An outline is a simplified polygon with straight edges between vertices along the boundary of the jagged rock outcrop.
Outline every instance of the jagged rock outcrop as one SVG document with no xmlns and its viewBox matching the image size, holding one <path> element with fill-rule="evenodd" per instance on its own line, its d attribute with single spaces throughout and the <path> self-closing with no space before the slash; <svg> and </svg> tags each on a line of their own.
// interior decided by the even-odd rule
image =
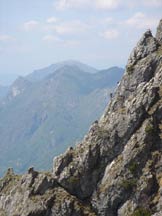
<svg viewBox="0 0 162 216">
<path fill-rule="evenodd" d="M 65 215 L 68 216 L 96 215 L 101 216 L 155 216 L 162 215 L 162 46 L 161 44 L 162 24 L 161 20 L 157 32 L 155 39 L 151 32 L 147 31 L 134 49 L 129 58 L 125 73 L 106 111 L 99 121 L 95 121 L 83 141 L 74 148 L 70 148 L 62 155 L 54 159 L 53 173 L 39 173 L 30 168 L 27 174 L 20 176 L 15 175 L 10 169 L 0 183 L 0 209 L 1 215 L 42 216 L 40 215 L 52 216 L 56 215 L 61 216 Z"/>
<path fill-rule="evenodd" d="M 157 50 L 157 49 L 159 45 L 159 44 L 156 38 L 153 37 L 151 31 L 149 30 L 147 30 L 144 34 L 140 40 L 137 45 L 132 52 L 128 61 L 127 67 L 129 71 L 129 67 L 130 67 L 137 63 L 137 61 L 147 56 Z"/>
<path fill-rule="evenodd" d="M 35 216 L 61 215 L 59 216 L 66 215 L 87 215 L 93 216 L 95 215 L 88 205 L 83 203 L 75 197 L 66 192 L 64 189 L 59 186 L 57 182 L 53 178 L 51 173 L 38 173 L 32 169 L 26 175 L 20 176 L 14 174 L 9 171 L 7 172 L 5 177 L 1 180 L 0 191 L 1 191 L 0 198 L 0 215 L 25 216 Z"/>
<path fill-rule="evenodd" d="M 158 27 L 157 28 L 156 38 L 158 41 L 158 42 L 162 44 L 162 19 L 161 19 Z"/>
</svg>

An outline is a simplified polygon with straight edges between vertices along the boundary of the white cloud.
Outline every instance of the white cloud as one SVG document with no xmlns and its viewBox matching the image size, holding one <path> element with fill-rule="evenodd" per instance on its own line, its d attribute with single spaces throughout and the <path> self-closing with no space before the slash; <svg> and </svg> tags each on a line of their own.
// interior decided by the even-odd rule
<svg viewBox="0 0 162 216">
<path fill-rule="evenodd" d="M 15 40 L 15 38 L 9 35 L 3 34 L 4 35 L 0 35 L 0 41 L 2 42 L 6 42 Z"/>
<path fill-rule="evenodd" d="M 68 9 L 73 8 L 78 8 L 83 7 L 89 4 L 89 0 L 57 0 L 54 4 L 55 7 L 60 10 Z"/>
<path fill-rule="evenodd" d="M 65 22 L 59 23 L 61 24 L 53 25 L 52 28 L 56 33 L 63 35 L 64 34 L 74 34 L 84 32 L 90 27 L 85 23 L 78 20 L 72 20 L 74 21 Z"/>
<path fill-rule="evenodd" d="M 147 17 L 144 13 L 140 12 L 139 12 L 135 14 L 130 18 L 125 21 L 126 24 L 133 27 L 141 29 L 152 28 L 156 26 L 157 26 L 158 20 L 158 19 L 150 17 Z"/>
<path fill-rule="evenodd" d="M 54 5 L 55 8 L 59 10 L 82 8 L 87 8 L 85 7 L 100 9 L 108 10 L 113 9 L 119 8 L 119 6 L 131 8 L 144 6 L 145 7 L 158 7 L 162 6 L 162 0 L 138 0 L 134 1 L 126 0 L 92 0 L 55 0 Z"/>
<path fill-rule="evenodd" d="M 62 42 L 63 40 L 56 36 L 52 35 L 47 35 L 43 37 L 43 41 L 52 42 Z"/>
<path fill-rule="evenodd" d="M 146 6 L 157 7 L 162 6 L 162 0 L 142 0 L 142 3 Z"/>
<path fill-rule="evenodd" d="M 58 20 L 59 19 L 55 17 L 51 17 L 47 19 L 46 22 L 50 24 L 56 23 Z"/>
<path fill-rule="evenodd" d="M 95 6 L 100 9 L 112 9 L 117 8 L 120 4 L 120 0 L 95 0 Z"/>
<path fill-rule="evenodd" d="M 69 9 L 74 8 L 82 8 L 87 7 L 101 9 L 113 9 L 119 6 L 119 5 L 121 1 L 122 0 L 92 0 L 94 1 L 90 0 L 57 0 L 54 4 L 55 8 L 59 10 Z"/>
<path fill-rule="evenodd" d="M 102 38 L 103 36 L 104 38 L 109 40 L 110 39 L 115 39 L 119 36 L 119 32 L 115 29 L 110 29 L 108 30 L 107 30 L 102 33 L 101 34 Z"/>
<path fill-rule="evenodd" d="M 121 4 L 122 6 L 131 8 L 140 7 L 158 7 L 162 6 L 162 0 L 135 0 L 137 1 L 124 0 Z"/>
<path fill-rule="evenodd" d="M 143 20 L 145 18 L 145 14 L 144 14 L 140 12 L 137 13 L 133 16 L 127 20 L 126 21 L 127 24 L 130 25 L 134 26 L 135 25 L 139 24 L 141 20 Z"/>
<path fill-rule="evenodd" d="M 38 27 L 39 23 L 39 22 L 35 20 L 32 20 L 25 22 L 23 25 L 25 31 L 30 31 L 34 30 Z"/>
<path fill-rule="evenodd" d="M 75 46 L 79 44 L 79 41 L 73 40 L 64 40 L 54 35 L 47 35 L 43 37 L 42 40 L 49 43 L 59 44 L 65 46 Z"/>
</svg>

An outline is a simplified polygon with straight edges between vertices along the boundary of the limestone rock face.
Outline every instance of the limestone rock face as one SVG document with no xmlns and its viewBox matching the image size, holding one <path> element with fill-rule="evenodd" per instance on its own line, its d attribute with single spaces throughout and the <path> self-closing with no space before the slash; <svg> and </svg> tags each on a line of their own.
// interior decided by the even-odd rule
<svg viewBox="0 0 162 216">
<path fill-rule="evenodd" d="M 96 215 L 87 204 L 83 204 L 80 200 L 75 197 L 71 195 L 57 184 L 53 177 L 51 173 L 39 173 L 35 172 L 29 173 L 22 176 L 15 175 L 7 172 L 5 177 L 1 180 L 0 191 L 0 215 L 9 216 L 54 216 L 56 215 L 61 216 L 65 215 L 70 216 L 74 216 L 74 215 L 78 216 L 85 215 L 95 216 Z"/>
<path fill-rule="evenodd" d="M 159 23 L 159 25 L 157 29 L 156 38 L 162 45 L 162 18 Z"/>
<path fill-rule="evenodd" d="M 100 120 L 93 123 L 88 133 L 81 142 L 74 148 L 69 148 L 65 153 L 54 159 L 53 171 L 48 173 L 35 172 L 33 168 L 29 169 L 27 174 L 20 176 L 15 175 L 11 169 L 7 173 L 5 177 L 0 181 L 0 211 L 1 215 L 14 216 L 12 215 L 31 216 L 39 216 L 43 215 L 48 216 L 82 216 L 86 215 L 91 216 L 95 215 L 102 216 L 156 216 L 161 215 L 162 205 L 162 46 L 159 41 L 160 36 L 153 37 L 151 32 L 147 31 L 134 49 L 129 58 L 125 73 L 109 105 Z M 156 35 L 160 35 L 159 26 Z"/>
<path fill-rule="evenodd" d="M 157 48 L 159 45 L 157 41 L 152 35 L 151 31 L 149 30 L 147 30 L 144 34 L 140 40 L 137 45 L 132 52 L 129 59 L 128 60 L 128 65 L 126 66 L 133 65 L 139 60 L 143 58 L 157 50 Z"/>
</svg>

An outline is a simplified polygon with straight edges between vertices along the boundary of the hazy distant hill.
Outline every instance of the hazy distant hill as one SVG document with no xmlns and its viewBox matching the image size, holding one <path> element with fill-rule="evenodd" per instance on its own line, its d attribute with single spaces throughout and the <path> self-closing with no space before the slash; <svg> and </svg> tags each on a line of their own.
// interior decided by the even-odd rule
<svg viewBox="0 0 162 216">
<path fill-rule="evenodd" d="M 89 73 L 87 69 L 85 70 L 77 64 L 73 63 L 74 64 L 64 64 L 56 69 L 48 69 L 52 67 L 40 70 L 26 77 L 19 77 L 10 88 L 9 93 L 2 102 L 0 106 L 0 145 L 1 153 L 0 155 L 1 173 L 8 167 L 12 166 L 17 172 L 21 172 L 33 165 L 40 169 L 49 168 L 52 160 L 53 156 L 62 153 L 71 143 L 75 144 L 77 139 L 81 139 L 92 122 L 100 116 L 108 102 L 110 92 L 112 92 L 117 83 L 120 79 L 123 73 L 123 69 L 115 67 L 95 73 L 96 70 L 88 66 L 86 67 L 91 69 Z"/>
<path fill-rule="evenodd" d="M 78 61 L 70 60 L 69 61 L 65 61 L 54 64 L 51 65 L 47 67 L 42 69 L 36 70 L 30 74 L 26 76 L 27 79 L 31 81 L 39 81 L 46 77 L 48 75 L 53 73 L 59 69 L 63 68 L 65 66 L 76 66 L 81 70 L 84 72 L 92 73 L 96 73 L 97 71 L 98 70 L 88 65 L 82 63 Z"/>
<path fill-rule="evenodd" d="M 6 96 L 8 92 L 9 88 L 10 87 L 6 86 L 0 85 L 0 100 Z"/>
<path fill-rule="evenodd" d="M 12 84 L 12 81 L 13 83 L 16 78 L 17 80 L 18 75 L 13 73 L 5 73 L 1 72 L 0 75 L 0 84 L 3 86 L 8 86 Z"/>
</svg>

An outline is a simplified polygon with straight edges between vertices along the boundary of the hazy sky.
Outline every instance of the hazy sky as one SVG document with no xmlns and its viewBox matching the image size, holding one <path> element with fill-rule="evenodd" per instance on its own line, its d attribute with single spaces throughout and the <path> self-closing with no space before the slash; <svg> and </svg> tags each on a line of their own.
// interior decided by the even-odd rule
<svg viewBox="0 0 162 216">
<path fill-rule="evenodd" d="M 71 59 L 78 60 L 91 65 L 97 68 L 107 68 L 114 65 L 121 66 L 125 65 L 130 52 L 144 31 L 151 27 L 154 33 L 159 20 L 162 16 L 162 0 L 0 0 L 0 74 L 9 73 L 19 74 L 23 75 L 31 72 L 36 69 L 46 66 L 59 61 Z"/>
</svg>

